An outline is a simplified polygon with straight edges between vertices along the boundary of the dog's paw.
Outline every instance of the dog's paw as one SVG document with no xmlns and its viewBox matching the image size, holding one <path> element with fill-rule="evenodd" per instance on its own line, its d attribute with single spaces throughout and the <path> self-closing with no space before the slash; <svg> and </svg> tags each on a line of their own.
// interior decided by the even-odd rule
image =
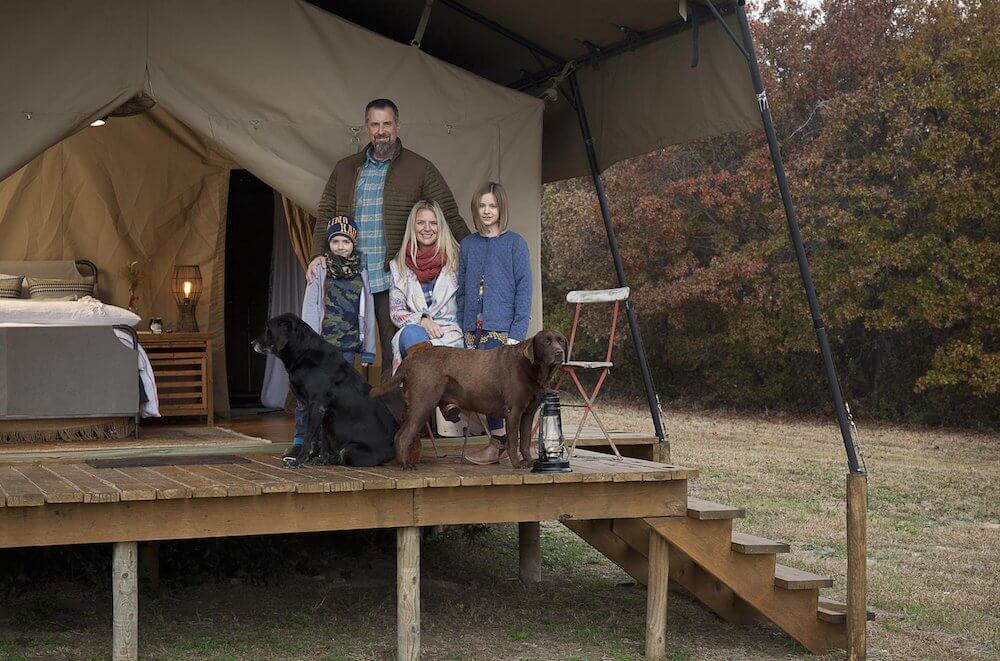
<svg viewBox="0 0 1000 661">
<path fill-rule="evenodd" d="M 517 460 L 511 458 L 512 467 L 516 469 L 526 469 L 531 468 L 532 464 L 530 460 L 525 459 Z"/>
</svg>

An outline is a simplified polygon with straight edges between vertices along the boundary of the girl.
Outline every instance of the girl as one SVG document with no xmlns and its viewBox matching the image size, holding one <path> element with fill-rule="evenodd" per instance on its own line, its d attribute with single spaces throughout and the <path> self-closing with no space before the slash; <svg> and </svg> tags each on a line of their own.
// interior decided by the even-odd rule
<svg viewBox="0 0 1000 661">
<path fill-rule="evenodd" d="M 375 319 L 373 299 L 361 253 L 355 250 L 358 233 L 356 226 L 348 215 L 337 215 L 327 224 L 326 241 L 329 249 L 317 271 L 317 275 L 307 287 L 304 297 L 301 317 L 328 342 L 338 348 L 347 362 L 353 367 L 356 354 L 360 352 L 363 366 L 371 365 L 375 357 Z M 292 444 L 283 456 L 297 458 L 303 442 L 308 413 L 302 402 L 298 402 L 295 411 L 295 433 Z"/>
<path fill-rule="evenodd" d="M 524 340 L 527 334 L 532 298 L 531 270 L 528 246 L 523 237 L 508 229 L 508 199 L 505 189 L 499 183 L 487 182 L 478 189 L 472 198 L 471 209 L 477 233 L 468 236 L 461 242 L 458 279 L 459 287 L 457 298 L 458 318 L 467 348 L 487 349 Z M 474 464 L 494 464 L 507 456 L 507 436 L 503 419 L 487 418 L 491 438 L 487 446 L 466 456 Z"/>
<path fill-rule="evenodd" d="M 405 227 L 403 244 L 390 266 L 391 287 L 389 297 L 390 317 L 399 330 L 392 339 L 393 358 L 392 367 L 393 373 L 412 346 L 425 342 L 440 346 L 463 346 L 462 331 L 458 323 L 456 296 L 459 288 L 457 274 L 459 249 L 444 218 L 442 208 L 434 201 L 420 200 L 412 208 Z"/>
</svg>

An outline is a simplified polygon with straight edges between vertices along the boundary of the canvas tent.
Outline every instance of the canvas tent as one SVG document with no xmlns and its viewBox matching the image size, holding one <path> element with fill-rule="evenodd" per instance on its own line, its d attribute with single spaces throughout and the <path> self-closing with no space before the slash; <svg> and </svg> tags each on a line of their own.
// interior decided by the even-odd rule
<svg viewBox="0 0 1000 661">
<path fill-rule="evenodd" d="M 401 140 L 439 166 L 464 211 L 476 186 L 489 179 L 504 181 L 511 194 L 512 227 L 526 237 L 534 255 L 535 319 L 540 319 L 540 211 L 542 102 L 441 62 L 406 45 L 394 43 L 307 4 L 295 2 L 144 3 L 97 1 L 5 8 L 0 27 L 5 67 L 17 59 L 29 66 L 0 69 L 0 79 L 9 92 L 0 99 L 0 170 L 6 178 L 0 185 L 0 259 L 90 259 L 99 265 L 105 296 L 123 306 L 127 289 L 118 272 L 129 259 L 143 259 L 149 267 L 143 311 L 173 318 L 168 279 L 175 263 L 201 264 L 208 295 L 198 309 L 200 325 L 222 339 L 222 257 L 228 170 L 243 167 L 311 213 L 335 161 L 364 147 L 363 108 L 370 98 L 389 95 L 401 106 Z M 157 102 L 149 113 L 114 119 L 99 129 L 78 130 L 143 89 Z M 221 341 L 216 343 L 218 376 L 224 375 Z M 217 377 L 217 401 L 225 402 L 225 380 Z M 70 40 L 38 38 L 66 32 Z"/>
<path fill-rule="evenodd" d="M 675 0 L 561 1 L 412 0 L 384 3 L 359 0 L 270 0 L 197 2 L 193 0 L 84 0 L 72 3 L 44 0 L 4 6 L 0 30 L 0 86 L 0 179 L 11 174 L 45 150 L 141 92 L 220 153 L 243 166 L 308 211 L 314 209 L 331 164 L 360 145 L 354 142 L 358 108 L 375 96 L 392 96 L 403 107 L 406 142 L 438 163 L 460 200 L 484 173 L 502 179 L 512 192 L 514 226 L 529 238 L 538 275 L 539 182 L 590 173 L 595 184 L 620 284 L 626 284 L 599 171 L 613 162 L 675 142 L 756 127 L 758 114 L 763 121 L 851 469 L 859 468 L 854 444 L 786 182 L 742 1 Z M 664 438 L 632 305 L 626 310 L 657 435 Z M 14 221 L 31 228 L 34 219 L 4 211 L 12 193 L 0 188 L 0 234 Z M 0 240 L 0 259 L 13 256 Z"/>
<path fill-rule="evenodd" d="M 146 309 L 170 310 L 169 277 L 173 263 L 202 264 L 208 298 L 199 308 L 200 323 L 221 338 L 222 253 L 227 171 L 235 166 L 246 168 L 306 211 L 313 212 L 333 162 L 363 146 L 360 111 L 370 97 L 391 96 L 403 109 L 401 138 L 438 165 L 462 203 L 485 178 L 502 180 L 511 192 L 513 227 L 528 238 L 539 276 L 540 181 L 586 173 L 586 161 L 569 104 L 550 101 L 542 153 L 542 100 L 487 81 L 509 78 L 531 53 L 443 6 L 428 22 L 422 50 L 382 37 L 313 5 L 296 0 L 229 2 L 94 0 L 71 3 L 45 1 L 4 6 L 0 26 L 0 83 L 6 91 L 0 100 L 0 259 L 63 259 L 85 257 L 98 263 L 107 297 L 121 305 L 126 291 L 117 271 L 127 260 L 139 258 L 149 263 Z M 753 113 L 738 101 L 747 86 L 745 74 L 731 75 L 729 49 L 713 48 L 697 70 L 686 66 L 687 44 L 668 41 L 581 73 L 599 141 L 616 160 L 660 145 L 750 125 Z M 498 10 L 508 18 L 530 19 L 533 31 L 551 30 L 556 46 L 579 48 L 570 35 L 577 30 L 600 42 L 616 31 L 600 3 L 505 4 Z M 641 28 L 681 20 L 676 3 L 634 2 L 620 8 L 619 24 Z M 400 11 L 371 11 L 374 3 L 336 3 L 329 8 L 365 24 L 372 15 L 404 29 L 413 3 L 393 3 Z M 92 120 L 113 111 L 141 92 L 157 102 L 148 114 L 118 119 L 99 131 L 81 131 Z M 455 46 L 452 60 L 474 43 L 489 55 L 468 58 L 473 74 L 426 53 L 436 43 Z M 677 82 L 693 92 L 674 99 L 659 79 L 665 57 Z M 534 319 L 541 319 L 537 276 Z M 218 402 L 225 402 L 224 379 L 218 379 Z M 383 33 L 393 26 L 371 24 Z"/>
</svg>

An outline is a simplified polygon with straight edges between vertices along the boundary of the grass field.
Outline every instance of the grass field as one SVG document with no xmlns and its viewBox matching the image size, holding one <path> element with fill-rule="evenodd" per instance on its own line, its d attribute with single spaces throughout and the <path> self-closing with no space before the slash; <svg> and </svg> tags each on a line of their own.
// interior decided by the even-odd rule
<svg viewBox="0 0 1000 661">
<path fill-rule="evenodd" d="M 871 604 L 878 616 L 868 629 L 871 659 L 996 659 L 1000 652 L 1000 435 L 864 424 L 862 431 L 870 473 L 869 565 Z M 151 659 L 390 659 L 395 651 L 394 556 L 391 532 L 184 542 L 161 545 L 161 590 L 140 595 L 140 655 Z M 639 659 L 643 650 L 645 590 L 557 523 L 543 524 L 543 583 L 526 589 L 517 582 L 516 528 L 512 526 L 454 528 L 423 544 L 422 640 L 425 659 Z M 693 494 L 747 509 L 738 529 L 791 543 L 792 551 L 782 563 L 836 577 L 832 595 L 843 598 L 846 563 L 844 533 L 844 458 L 836 426 L 828 421 L 739 416 L 715 412 L 671 412 L 667 415 L 674 462 L 702 469 Z M 110 641 L 109 547 L 0 552 L 0 658 L 107 658 Z M 750 659 L 810 656 L 782 633 L 766 625 L 738 627 L 727 624 L 682 593 L 671 592 L 669 642 L 674 659 Z M 643 408 L 622 404 L 604 416 L 615 429 L 639 431 L 649 428 Z"/>
</svg>

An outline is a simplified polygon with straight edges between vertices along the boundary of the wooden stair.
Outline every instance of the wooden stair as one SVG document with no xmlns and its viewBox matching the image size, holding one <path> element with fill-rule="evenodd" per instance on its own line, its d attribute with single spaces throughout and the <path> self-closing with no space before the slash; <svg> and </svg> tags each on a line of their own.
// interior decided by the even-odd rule
<svg viewBox="0 0 1000 661">
<path fill-rule="evenodd" d="M 765 619 L 772 622 L 812 652 L 818 654 L 846 647 L 846 617 L 844 604 L 820 597 L 818 589 L 832 586 L 832 579 L 776 563 L 776 554 L 789 552 L 789 545 L 732 530 L 732 519 L 744 516 L 743 510 L 689 496 L 686 517 L 638 519 L 567 520 L 565 525 L 641 583 L 647 583 L 647 555 L 651 528 L 667 540 L 670 549 L 669 572 L 671 587 L 683 588 L 731 623 L 744 624 Z"/>
</svg>

